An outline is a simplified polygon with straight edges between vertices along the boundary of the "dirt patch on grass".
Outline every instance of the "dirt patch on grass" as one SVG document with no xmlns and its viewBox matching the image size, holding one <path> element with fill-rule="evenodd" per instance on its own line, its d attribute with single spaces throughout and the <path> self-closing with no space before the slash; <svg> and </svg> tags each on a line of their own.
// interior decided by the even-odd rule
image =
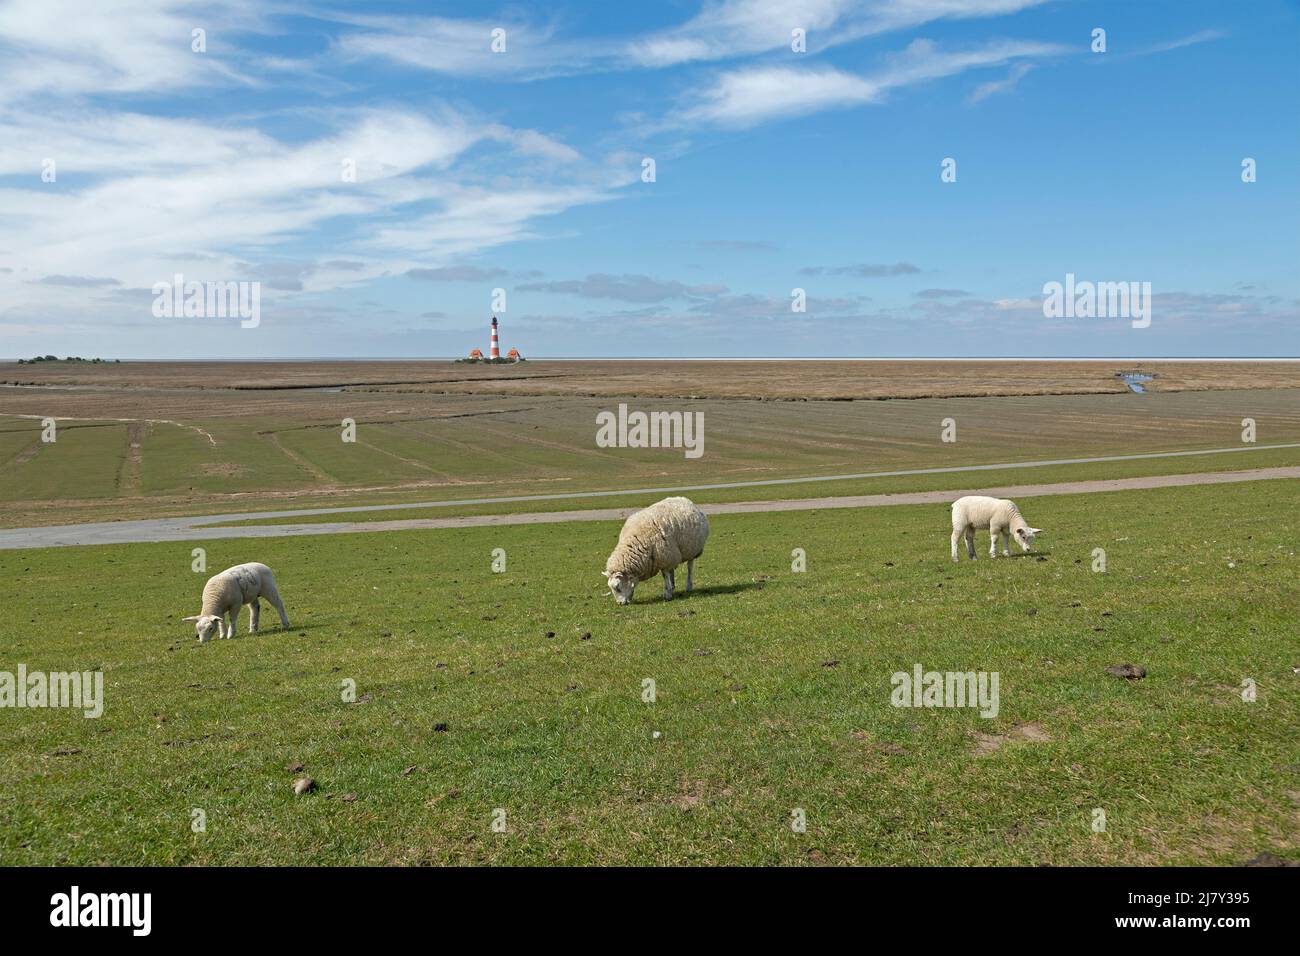
<svg viewBox="0 0 1300 956">
<path fill-rule="evenodd" d="M 989 734 L 978 732 L 973 735 L 972 753 L 977 756 L 982 756 L 995 752 L 1008 742 L 1023 741 L 1039 743 L 1050 742 L 1053 738 L 1039 722 L 1028 722 L 1015 725 L 1006 735 Z"/>
<path fill-rule="evenodd" d="M 705 781 L 689 779 L 682 779 L 679 784 L 678 791 L 667 798 L 667 802 L 679 809 L 688 811 L 693 809 L 701 803 L 721 799 L 729 799 L 733 794 L 732 788 L 728 786 L 714 786 Z"/>
<path fill-rule="evenodd" d="M 5 468 L 10 469 L 26 463 L 36 456 L 45 444 L 38 439 L 33 441 L 30 445 L 24 447 L 6 463 Z"/>
<path fill-rule="evenodd" d="M 147 422 L 140 420 L 128 422 L 126 435 L 127 449 L 119 469 L 117 487 L 120 494 L 128 495 L 140 493 L 142 486 L 141 472 L 143 461 L 142 448 L 149 429 Z"/>
<path fill-rule="evenodd" d="M 861 730 L 855 730 L 850 734 L 853 739 L 864 743 L 871 751 L 890 756 L 900 756 L 906 754 L 906 749 L 897 743 L 875 740 L 873 736 L 869 731 Z"/>
<path fill-rule="evenodd" d="M 211 477 L 236 477 L 244 474 L 246 470 L 243 466 L 233 463 L 206 463 L 199 466 L 195 473 L 200 476 Z"/>
</svg>

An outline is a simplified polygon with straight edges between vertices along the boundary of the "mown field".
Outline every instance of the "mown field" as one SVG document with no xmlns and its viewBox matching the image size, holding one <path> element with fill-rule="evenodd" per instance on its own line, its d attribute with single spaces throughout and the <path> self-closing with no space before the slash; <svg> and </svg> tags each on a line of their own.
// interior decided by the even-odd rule
<svg viewBox="0 0 1300 956">
<path fill-rule="evenodd" d="M 96 388 L 0 388 L 0 525 L 10 527 L 120 518 L 661 487 L 1049 459 L 1242 446 L 1242 419 L 1255 419 L 1258 445 L 1300 441 L 1300 388 L 1230 388 L 1202 391 L 797 402 L 729 399 L 630 399 L 634 408 L 703 414 L 704 455 L 687 459 L 681 449 L 600 448 L 596 444 L 596 415 L 619 404 L 614 398 L 426 393 L 411 385 L 395 392 L 117 387 Z M 41 419 L 58 422 L 58 442 L 41 441 Z M 341 441 L 343 419 L 357 422 L 356 443 Z M 955 422 L 957 441 L 940 440 L 946 419 Z"/>
<path fill-rule="evenodd" d="M 0 861 L 7 864 L 724 863 L 843 864 L 1239 864 L 1265 851 L 1300 860 L 1300 634 L 1294 507 L 1300 481 L 1034 498 L 1025 515 L 1048 532 L 1039 555 L 991 561 L 949 562 L 946 507 L 929 506 L 716 517 L 694 595 L 665 603 L 650 582 L 631 607 L 615 607 L 598 575 L 618 525 L 587 523 L 206 544 L 209 570 L 256 558 L 275 567 L 294 627 L 248 635 L 199 647 L 180 616 L 195 613 L 204 576 L 191 571 L 191 543 L 0 552 L 0 574 L 22 598 L 0 622 L 6 667 L 103 669 L 108 703 L 98 721 L 60 710 L 0 710 Z M 1000 673 L 1000 714 L 990 721 L 967 709 L 903 709 L 890 706 L 891 673 L 923 668 Z M 1145 680 L 1121 681 L 1104 668 L 1124 661 L 1146 667 Z M 320 788 L 300 797 L 290 790 L 299 761 Z M 807 572 L 791 573 L 793 548 L 806 549 Z M 492 549 L 507 550 L 507 571 L 492 573 Z M 356 680 L 357 703 L 343 702 L 342 680 Z M 206 812 L 207 832 L 191 832 L 193 810 Z M 1091 570 L 1096 547 L 1106 549 L 1106 573 Z M 645 678 L 656 681 L 656 702 L 642 701 Z M 1092 832 L 1095 808 L 1105 810 L 1106 832 Z M 1244 678 L 1257 685 L 1255 702 L 1241 699 Z M 806 833 L 791 829 L 795 809 L 806 815 Z"/>
</svg>

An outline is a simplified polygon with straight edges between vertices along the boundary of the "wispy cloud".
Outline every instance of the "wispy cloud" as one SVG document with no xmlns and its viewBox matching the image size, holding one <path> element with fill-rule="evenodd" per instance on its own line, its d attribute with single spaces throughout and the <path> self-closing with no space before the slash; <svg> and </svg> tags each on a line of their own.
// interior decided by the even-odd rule
<svg viewBox="0 0 1300 956">
<path fill-rule="evenodd" d="M 248 81 L 241 68 L 242 58 L 234 37 L 266 28 L 265 5 L 251 0 L 120 0 L 90 3 L 73 0 L 8 0 L 0 6 L 0 102 L 17 102 L 39 95 L 129 93 Z M 208 53 L 194 53 L 192 31 L 205 28 L 208 35 Z"/>
<path fill-rule="evenodd" d="M 945 50 L 929 39 L 916 39 L 901 52 L 888 58 L 884 66 L 870 74 L 860 75 L 829 67 L 753 67 L 724 72 L 678 115 L 685 123 L 715 123 L 743 127 L 774 119 L 881 101 L 889 91 L 975 69 L 1001 65 L 1013 60 L 1058 55 L 1068 51 L 1061 45 L 1027 41 L 1001 41 L 963 50 Z"/>
<path fill-rule="evenodd" d="M 1025 63 L 1017 63 L 1012 66 L 1008 74 L 1004 79 L 986 82 L 977 86 L 968 99 L 969 103 L 978 103 L 993 95 L 1012 90 L 1025 75 L 1033 69 L 1032 65 Z"/>
<path fill-rule="evenodd" d="M 608 48 L 559 37 L 552 26 L 533 24 L 514 15 L 492 20 L 421 16 L 358 15 L 336 10 L 327 16 L 355 27 L 338 40 L 337 49 L 345 58 L 382 58 L 410 68 L 465 77 L 532 78 L 553 74 L 579 72 L 587 68 L 593 60 L 608 55 Z M 492 49 L 496 38 L 499 50 Z"/>
<path fill-rule="evenodd" d="M 724 285 L 690 285 L 674 280 L 661 280 L 646 275 L 628 274 L 621 275 L 593 274 L 579 280 L 567 280 L 521 284 L 517 289 L 521 291 L 574 295 L 586 298 L 604 299 L 638 303 L 653 303 L 685 298 L 712 298 L 728 292 Z"/>
<path fill-rule="evenodd" d="M 121 285 L 120 281 L 109 277 L 72 276 L 67 275 L 50 275 L 37 280 L 40 284 L 73 288 L 93 288 L 117 286 Z"/>
<path fill-rule="evenodd" d="M 498 268 L 484 268 L 473 266 L 449 266 L 436 268 L 419 268 L 408 270 L 406 275 L 419 280 L 439 282 L 473 282 L 486 281 L 506 276 L 506 270 Z"/>
<path fill-rule="evenodd" d="M 529 80 L 547 76 L 634 69 L 655 69 L 755 56 L 791 46 L 793 29 L 804 30 L 808 53 L 815 53 L 871 36 L 910 29 L 937 21 L 1000 17 L 1049 2 L 1045 0 L 757 0 L 706 0 L 700 12 L 676 25 L 631 38 L 568 35 L 551 23 L 532 22 L 516 13 L 499 19 L 371 15 L 334 11 L 327 15 L 354 28 L 337 42 L 342 55 L 355 58 L 381 58 L 411 68 L 454 75 Z M 504 30 L 505 52 L 492 52 L 493 30 Z"/>
<path fill-rule="evenodd" d="M 1223 38 L 1228 34 L 1218 30 L 1211 29 L 1197 32 L 1187 36 L 1169 41 L 1159 43 L 1143 48 L 1142 53 L 1157 53 L 1166 52 L 1190 46 Z"/>
<path fill-rule="evenodd" d="M 1048 0 L 878 0 L 872 3 L 855 0 L 724 0 L 707 4 L 699 14 L 684 23 L 634 41 L 628 49 L 635 62 L 648 67 L 661 67 L 693 62 L 721 60 L 790 48 L 793 28 L 805 30 L 808 52 L 816 52 L 874 35 L 915 28 L 941 19 L 971 19 L 1003 16 L 1044 3 Z"/>
<path fill-rule="evenodd" d="M 914 274 L 922 271 L 916 266 L 905 261 L 891 264 L 857 264 L 834 267 L 813 266 L 801 268 L 799 274 L 809 276 L 827 275 L 836 276 L 851 276 L 867 278 L 896 276 Z"/>
<path fill-rule="evenodd" d="M 544 136 L 522 135 L 498 124 L 484 124 L 449 109 L 430 106 L 431 117 L 400 110 L 337 111 L 334 131 L 307 141 L 284 143 L 253 127 L 80 109 L 54 118 L 33 114 L 0 113 L 0 131 L 40 148 L 15 157 L 6 150 L 0 172 L 26 173 L 25 185 L 0 186 L 0 254 L 47 289 L 86 292 L 96 286 L 68 275 L 70 262 L 90 276 L 112 275 L 131 288 L 146 288 L 180 270 L 195 279 L 261 279 L 269 292 L 323 291 L 413 269 L 451 269 L 452 260 L 534 234 L 534 220 L 610 196 L 616 180 L 603 169 L 566 163 L 553 176 L 534 162 L 520 175 L 511 155 L 533 156 Z M 304 234 L 327 229 L 340 240 L 338 251 L 285 275 L 265 264 L 276 249 L 296 250 Z M 42 183 L 32 156 L 55 158 L 61 175 L 80 168 L 96 175 L 69 185 Z M 478 184 L 484 170 L 497 170 L 489 186 Z M 259 248 L 260 260 L 249 261 L 241 250 Z M 175 236 L 184 236 L 189 249 L 175 250 Z M 463 163 L 469 149 L 477 146 L 473 166 Z M 355 172 L 355 182 L 343 178 L 344 162 Z M 142 138 L 160 149 L 141 149 Z"/>
</svg>

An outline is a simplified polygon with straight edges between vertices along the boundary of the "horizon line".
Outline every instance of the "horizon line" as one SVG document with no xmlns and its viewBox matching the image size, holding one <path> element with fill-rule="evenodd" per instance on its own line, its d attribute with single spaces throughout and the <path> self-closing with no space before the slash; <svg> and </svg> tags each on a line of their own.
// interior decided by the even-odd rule
<svg viewBox="0 0 1300 956">
<path fill-rule="evenodd" d="M 659 356 L 541 356 L 513 364 L 532 362 L 862 362 L 1289 362 L 1300 361 L 1298 356 L 1287 356 L 973 356 L 810 356 L 802 357 L 780 356 L 705 356 L 701 357 Z M 463 362 L 465 358 L 457 356 L 429 356 L 421 357 L 399 356 L 288 356 L 284 357 L 135 358 L 98 358 L 98 364 L 131 363 L 226 363 L 251 364 L 333 362 Z M 0 358 L 0 364 L 38 365 L 47 362 L 23 358 Z M 82 364 L 96 364 L 94 358 L 82 358 Z M 66 356 L 49 362 L 67 363 Z"/>
</svg>

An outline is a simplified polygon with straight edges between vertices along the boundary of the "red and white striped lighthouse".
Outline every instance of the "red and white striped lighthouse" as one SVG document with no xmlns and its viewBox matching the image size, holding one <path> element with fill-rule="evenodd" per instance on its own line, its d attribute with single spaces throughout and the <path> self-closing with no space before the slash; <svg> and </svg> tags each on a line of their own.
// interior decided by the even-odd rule
<svg viewBox="0 0 1300 956">
<path fill-rule="evenodd" d="M 494 315 L 491 321 L 490 350 L 490 358 L 495 360 L 500 357 L 498 334 L 498 323 L 497 319 Z"/>
</svg>

